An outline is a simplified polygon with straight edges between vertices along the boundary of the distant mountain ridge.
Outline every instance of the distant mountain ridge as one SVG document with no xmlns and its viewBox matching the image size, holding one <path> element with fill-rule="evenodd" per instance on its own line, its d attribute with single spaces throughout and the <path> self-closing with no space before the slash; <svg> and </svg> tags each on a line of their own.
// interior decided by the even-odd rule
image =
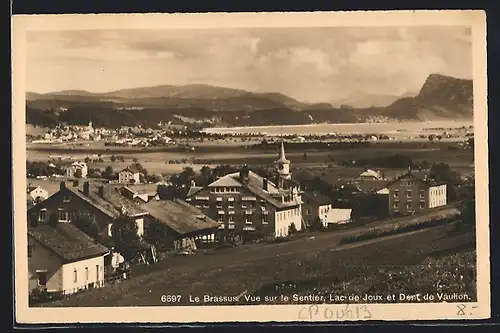
<svg viewBox="0 0 500 333">
<path fill-rule="evenodd" d="M 184 115 L 198 119 L 210 117 L 220 118 L 228 126 L 254 125 L 266 121 L 271 125 L 280 122 L 294 124 L 325 122 L 363 122 L 375 118 L 382 118 L 388 121 L 413 120 L 425 121 L 439 119 L 472 118 L 473 92 L 472 80 L 461 79 L 439 74 L 430 74 L 416 96 L 377 96 L 359 92 L 348 98 L 352 101 L 358 99 L 358 107 L 351 105 L 333 106 L 329 103 L 303 103 L 281 93 L 257 93 L 244 90 L 199 84 L 180 86 L 166 85 L 126 89 L 103 93 L 95 93 L 78 90 L 70 90 L 41 94 L 27 92 L 26 97 L 29 110 L 53 110 L 59 112 L 66 109 L 107 108 L 111 110 L 131 109 L 156 109 L 154 118 L 162 120 L 161 113 Z M 130 112 L 127 116 L 128 122 L 132 118 L 140 116 Z M 268 115 L 269 111 L 280 115 L 279 117 Z M 374 103 L 378 99 L 378 104 Z"/>
</svg>

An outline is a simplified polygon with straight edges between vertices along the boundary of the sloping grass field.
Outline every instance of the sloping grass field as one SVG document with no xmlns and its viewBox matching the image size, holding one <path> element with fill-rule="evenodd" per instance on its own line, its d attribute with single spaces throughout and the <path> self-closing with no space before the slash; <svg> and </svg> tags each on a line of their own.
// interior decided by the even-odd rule
<svg viewBox="0 0 500 333">
<path fill-rule="evenodd" d="M 475 273 L 474 262 L 467 257 L 461 261 L 434 261 L 433 269 L 423 269 L 428 259 L 465 250 L 473 251 L 475 247 L 475 232 L 458 232 L 454 222 L 441 226 L 365 241 L 341 245 L 343 237 L 356 233 L 360 230 L 349 230 L 332 233 L 317 233 L 288 242 L 276 244 L 255 244 L 236 248 L 202 253 L 185 257 L 176 256 L 167 258 L 155 265 L 144 267 L 145 271 L 127 280 L 53 302 L 39 305 L 44 307 L 87 306 L 126 306 L 193 305 L 188 298 L 198 296 L 202 301 L 205 296 L 235 296 L 245 294 L 276 295 L 276 286 L 285 284 L 295 286 L 291 292 L 303 292 L 326 293 L 331 289 L 346 284 L 352 286 L 345 291 L 362 292 L 371 285 L 376 286 L 372 292 L 386 292 L 393 283 L 387 276 L 395 270 L 400 270 L 401 288 L 409 290 L 424 288 L 421 292 L 439 292 L 443 288 L 433 283 L 443 275 L 449 279 L 440 281 L 450 287 L 445 290 L 460 292 L 464 290 L 457 280 L 462 275 L 466 282 L 465 288 L 475 298 L 473 273 L 462 273 L 463 268 Z M 162 302 L 161 295 L 181 295 L 179 302 L 167 304 Z M 229 305 L 234 303 L 203 302 L 196 305 Z M 420 272 L 417 279 L 409 279 L 405 275 Z M 238 304 L 261 304 L 248 302 L 241 296 Z"/>
</svg>

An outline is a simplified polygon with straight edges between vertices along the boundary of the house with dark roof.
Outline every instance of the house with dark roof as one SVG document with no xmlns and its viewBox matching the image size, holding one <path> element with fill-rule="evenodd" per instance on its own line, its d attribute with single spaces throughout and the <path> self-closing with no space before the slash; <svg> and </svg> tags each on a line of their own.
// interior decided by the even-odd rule
<svg viewBox="0 0 500 333">
<path fill-rule="evenodd" d="M 152 200 L 144 205 L 149 214 L 146 218 L 146 238 L 151 239 L 155 237 L 152 233 L 151 224 L 156 222 L 156 228 L 162 228 L 162 237 L 159 241 L 164 249 L 169 249 L 173 248 L 178 250 L 189 248 L 197 248 L 203 245 L 215 244 L 217 241 L 216 232 L 219 225 L 216 221 L 207 216 L 200 210 L 194 207 L 182 200 L 175 198 L 164 200 Z"/>
<path fill-rule="evenodd" d="M 30 292 L 36 288 L 43 288 L 50 292 L 61 292 L 65 294 L 71 294 L 80 290 L 85 289 L 102 287 L 104 283 L 104 258 L 110 253 L 109 249 L 99 243 L 70 223 L 52 223 L 50 224 L 41 224 L 28 227 L 28 254 L 29 288 Z"/>
<path fill-rule="evenodd" d="M 141 181 L 141 175 L 142 173 L 136 165 L 132 164 L 121 170 L 118 174 L 118 179 L 119 183 L 126 184 L 139 184 Z"/>
<path fill-rule="evenodd" d="M 34 201 L 35 202 L 39 202 L 44 200 L 48 198 L 49 195 L 47 190 L 44 189 L 39 186 L 31 186 L 31 184 L 28 184 L 27 189 L 27 193 Z"/>
<path fill-rule="evenodd" d="M 224 238 L 237 234 L 244 237 L 251 233 L 258 232 L 263 235 L 276 237 L 288 235 L 289 228 L 293 224 L 298 231 L 303 225 L 301 210 L 301 191 L 298 183 L 291 179 L 290 166 L 290 161 L 286 159 L 283 143 L 281 143 L 279 154 L 276 164 L 276 175 L 270 179 L 263 177 L 252 171 L 246 166 L 238 172 L 226 174 L 205 187 L 191 187 L 185 200 L 197 208 L 201 209 L 205 214 L 219 223 L 219 237 Z"/>
<path fill-rule="evenodd" d="M 429 171 L 421 170 L 409 170 L 409 171 L 395 179 L 387 185 L 389 191 L 388 198 L 390 215 L 406 215 L 446 205 L 447 203 L 447 186 L 444 182 L 439 182 L 432 178 Z"/>
</svg>

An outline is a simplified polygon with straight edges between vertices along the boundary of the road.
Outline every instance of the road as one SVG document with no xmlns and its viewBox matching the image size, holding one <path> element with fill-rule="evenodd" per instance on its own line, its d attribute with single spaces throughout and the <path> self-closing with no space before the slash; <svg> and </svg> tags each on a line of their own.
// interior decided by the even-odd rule
<svg viewBox="0 0 500 333">
<path fill-rule="evenodd" d="M 207 294 L 215 296 L 236 296 L 245 291 L 252 293 L 265 284 L 280 281 L 290 281 L 319 276 L 334 279 L 350 279 L 355 272 L 371 271 L 374 267 L 418 265 L 427 257 L 474 247 L 475 237 L 472 232 L 456 232 L 453 223 L 421 230 L 372 240 L 361 243 L 340 245 L 340 241 L 347 231 L 340 233 L 325 233 L 280 244 L 260 244 L 234 249 L 227 249 L 184 257 L 174 257 L 166 259 L 155 265 L 147 267 L 151 272 L 99 289 L 89 291 L 61 300 L 40 306 L 144 306 L 162 305 L 161 295 L 179 294 L 183 296 L 181 302 L 175 305 L 189 305 L 188 296 L 202 296 Z"/>
</svg>

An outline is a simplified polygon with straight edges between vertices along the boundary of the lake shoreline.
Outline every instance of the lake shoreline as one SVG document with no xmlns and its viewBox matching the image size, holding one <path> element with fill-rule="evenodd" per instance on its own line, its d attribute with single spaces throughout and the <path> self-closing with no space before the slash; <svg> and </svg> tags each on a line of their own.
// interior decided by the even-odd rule
<svg viewBox="0 0 500 333">
<path fill-rule="evenodd" d="M 436 128 L 457 128 L 464 127 L 468 128 L 473 125 L 473 119 L 468 120 L 424 121 L 426 122 L 418 121 L 390 122 L 382 123 L 340 123 L 336 124 L 326 123 L 314 124 L 271 126 L 252 126 L 230 127 L 219 127 L 203 128 L 201 132 L 213 134 L 248 134 L 285 135 L 324 135 L 334 133 L 387 133 L 406 129 L 406 131 L 431 129 Z"/>
</svg>

